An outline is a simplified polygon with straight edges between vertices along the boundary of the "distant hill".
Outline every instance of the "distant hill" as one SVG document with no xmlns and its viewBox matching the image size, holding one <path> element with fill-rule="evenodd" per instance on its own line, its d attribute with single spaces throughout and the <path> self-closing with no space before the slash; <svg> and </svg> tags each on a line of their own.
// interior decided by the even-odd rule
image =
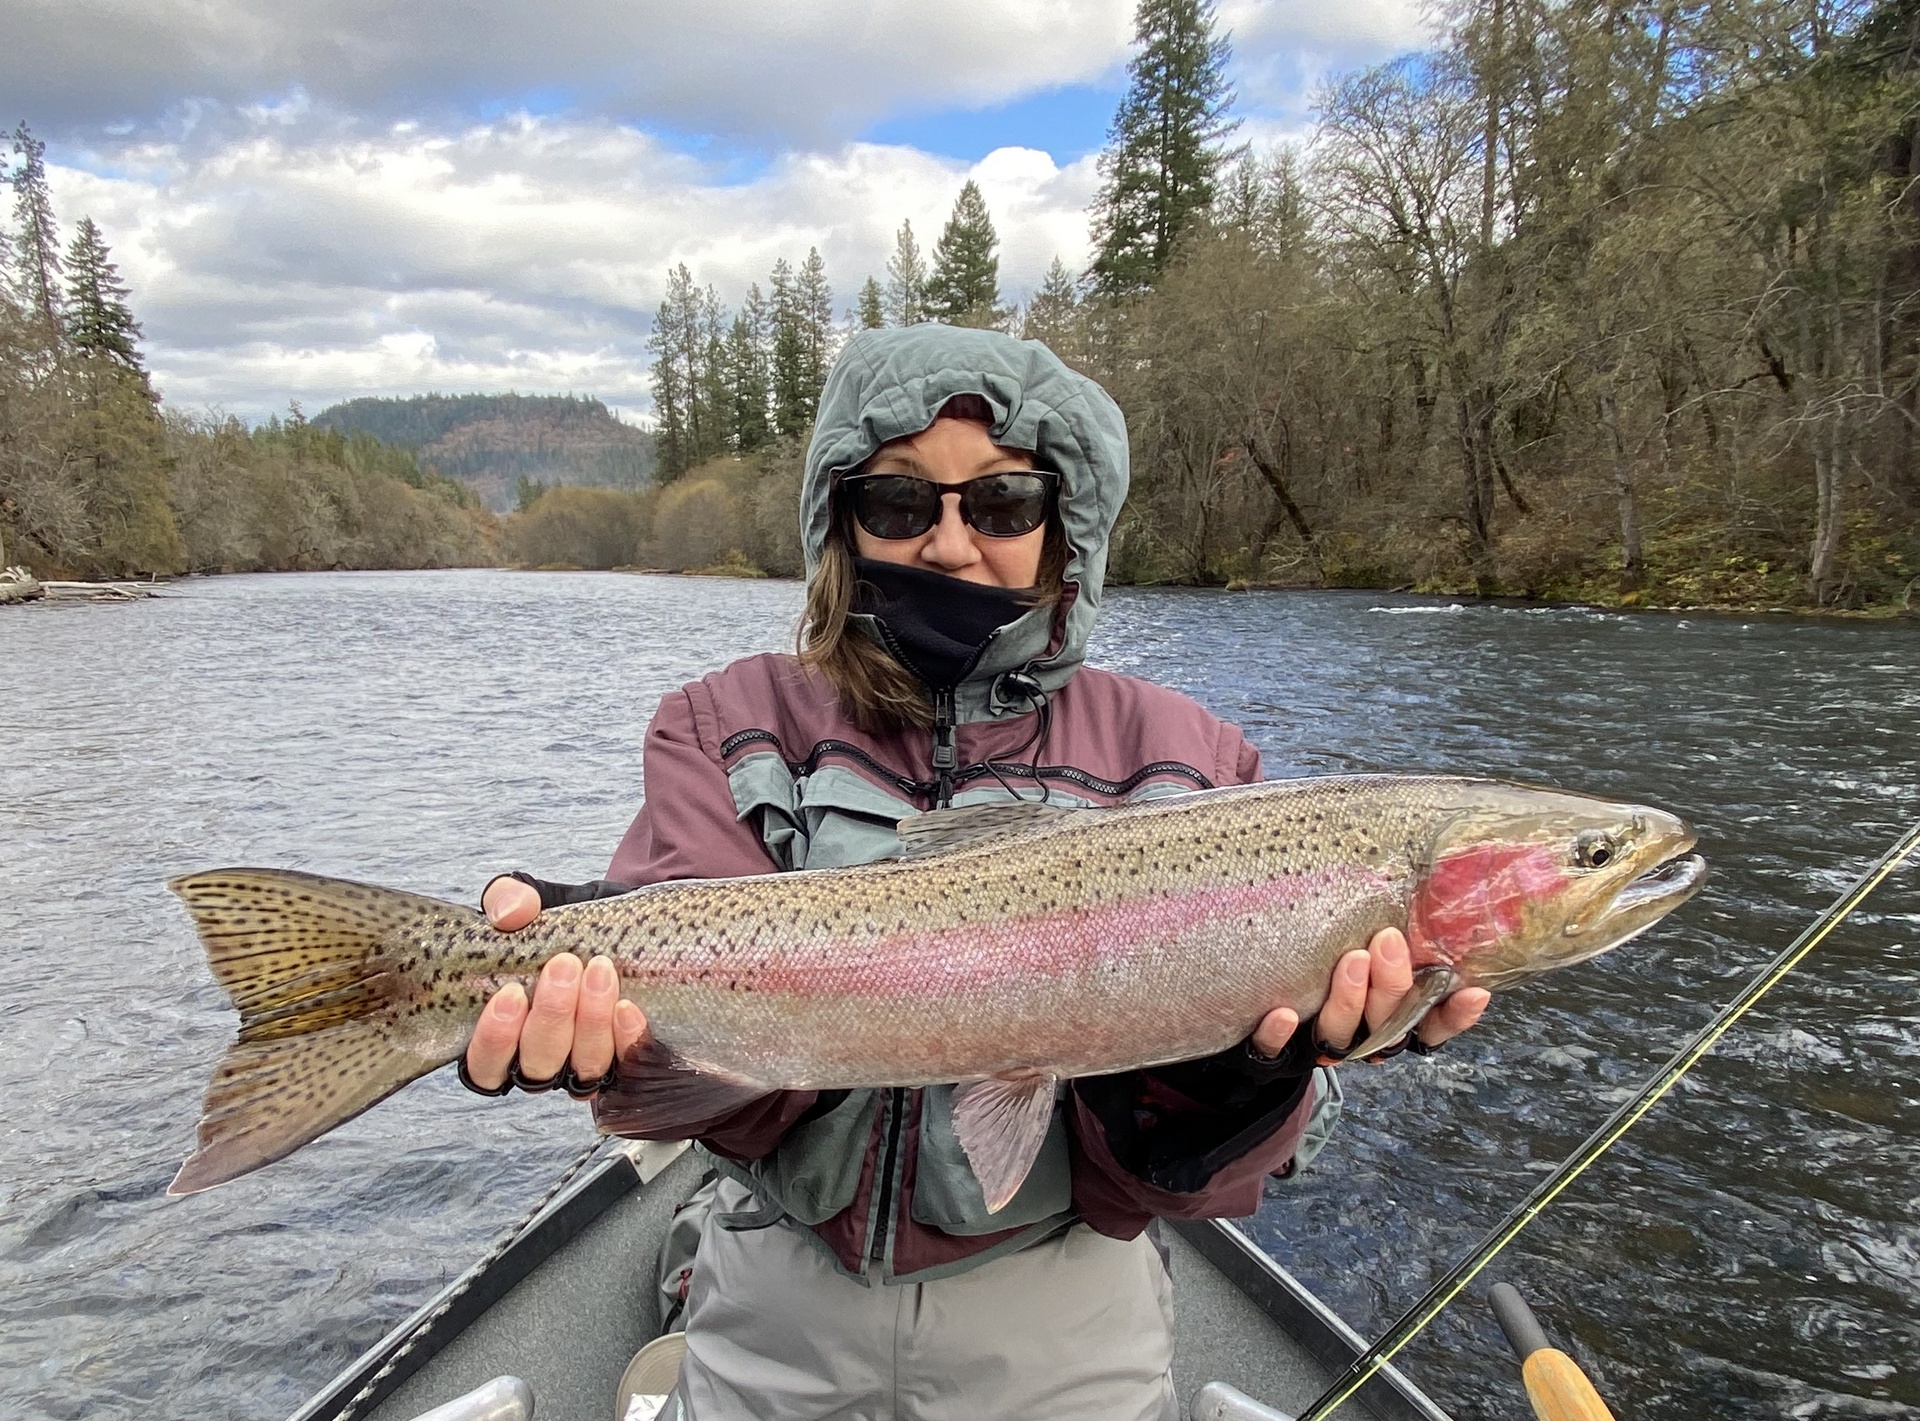
<svg viewBox="0 0 1920 1421">
<path fill-rule="evenodd" d="M 616 419 L 598 399 L 567 396 L 430 394 L 408 398 L 361 398 L 330 406 L 312 419 L 313 424 L 346 432 L 364 431 L 387 443 L 415 450 L 421 462 L 468 485 L 497 511 L 515 508 L 520 478 L 546 483 L 635 488 L 650 481 L 654 464 L 652 434 Z"/>
</svg>

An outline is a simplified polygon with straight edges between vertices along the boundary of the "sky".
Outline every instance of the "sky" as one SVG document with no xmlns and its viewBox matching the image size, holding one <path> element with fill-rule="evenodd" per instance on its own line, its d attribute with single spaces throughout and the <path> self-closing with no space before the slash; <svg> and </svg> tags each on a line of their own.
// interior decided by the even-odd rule
<svg viewBox="0 0 1920 1421">
<path fill-rule="evenodd" d="M 964 181 L 979 182 L 999 234 L 1003 296 L 1024 300 L 1056 255 L 1077 271 L 1088 259 L 1086 209 L 1099 184 L 1096 157 L 1124 88 L 1133 30 L 1133 0 L 983 0 L 947 7 L 872 0 L 333 0 L 0 0 L 0 99 L 47 144 L 50 182 L 63 235 L 88 214 L 98 223 L 130 288 L 153 378 L 169 405 L 260 418 L 299 402 L 309 413 L 351 396 L 473 391 L 593 394 L 636 421 L 649 417 L 646 338 L 670 268 L 681 261 L 731 307 L 783 257 L 796 264 L 817 245 L 842 310 L 884 265 L 903 219 L 930 249 Z M 1262 149 L 1304 134 L 1317 81 L 1420 45 L 1419 0 L 1219 0 L 1219 23 L 1231 36 L 1241 138 Z"/>
</svg>

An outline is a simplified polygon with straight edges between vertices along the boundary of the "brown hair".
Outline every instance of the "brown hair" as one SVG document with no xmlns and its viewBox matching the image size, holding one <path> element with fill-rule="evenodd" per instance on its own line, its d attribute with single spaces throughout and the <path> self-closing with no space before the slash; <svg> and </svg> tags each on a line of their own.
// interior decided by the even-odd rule
<svg viewBox="0 0 1920 1421">
<path fill-rule="evenodd" d="M 830 493 L 829 523 L 817 568 L 808 587 L 805 612 L 798 638 L 798 657 L 802 664 L 819 669 L 834 687 L 844 713 L 863 731 L 876 734 L 906 726 L 929 727 L 933 723 L 928 688 L 880 645 L 848 624 L 857 582 L 853 562 L 854 541 L 844 508 Z M 1057 508 L 1049 514 L 1038 572 L 1036 606 L 1058 603 L 1069 550 Z"/>
</svg>

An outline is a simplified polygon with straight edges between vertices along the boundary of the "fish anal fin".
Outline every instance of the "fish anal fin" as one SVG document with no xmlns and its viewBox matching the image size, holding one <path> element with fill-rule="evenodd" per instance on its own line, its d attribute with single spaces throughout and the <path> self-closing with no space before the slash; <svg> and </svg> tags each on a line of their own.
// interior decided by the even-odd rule
<svg viewBox="0 0 1920 1421">
<path fill-rule="evenodd" d="M 1443 964 L 1435 964 L 1415 971 L 1412 988 L 1401 1000 L 1389 1017 L 1364 1040 L 1348 1050 L 1346 1059 L 1362 1059 L 1390 1046 L 1418 1026 L 1427 1013 L 1461 984 L 1461 979 L 1452 968 Z"/>
<path fill-rule="evenodd" d="M 989 1213 L 997 1213 L 1009 1203 L 1024 1182 L 1048 1134 L 1054 1109 L 1056 1077 L 1044 1072 L 1024 1072 L 962 1083 L 954 1091 L 954 1131 L 980 1184 Z"/>
<path fill-rule="evenodd" d="M 634 1137 L 684 1139 L 716 1120 L 774 1092 L 774 1088 L 752 1080 L 699 1067 L 678 1057 L 671 1049 L 648 1036 L 620 1057 L 614 1085 L 600 1093 L 595 1102 L 595 1123 L 603 1133 Z"/>
<path fill-rule="evenodd" d="M 903 847 L 903 858 L 918 858 L 1018 840 L 1042 833 L 1085 811 L 1071 807 L 1035 802 L 978 804 L 935 810 L 903 818 L 895 826 Z"/>
</svg>

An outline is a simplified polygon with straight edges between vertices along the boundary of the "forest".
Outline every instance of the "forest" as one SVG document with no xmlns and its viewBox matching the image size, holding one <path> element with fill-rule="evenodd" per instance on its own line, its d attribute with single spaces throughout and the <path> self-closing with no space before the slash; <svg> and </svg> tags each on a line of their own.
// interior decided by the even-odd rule
<svg viewBox="0 0 1920 1421">
<path fill-rule="evenodd" d="M 1134 484 L 1112 563 L 1117 581 L 1387 588 L 1645 605 L 1915 609 L 1920 566 L 1920 3 L 1596 3 L 1466 0 L 1447 9 L 1433 49 L 1326 83 L 1308 142 L 1268 153 L 1236 143 L 1226 37 L 1202 0 L 1142 0 L 1129 87 L 1102 155 L 1089 270 L 1077 276 L 1058 262 L 1024 310 L 1000 302 L 990 217 L 969 183 L 927 263 L 905 225 L 884 285 L 869 278 L 852 315 L 863 326 L 931 319 L 1000 325 L 1048 344 L 1115 394 L 1132 430 Z M 826 301 L 814 254 L 798 280 L 776 267 L 770 302 L 753 289 L 733 316 L 682 267 L 655 326 L 664 477 L 690 479 L 743 558 L 784 574 L 792 559 L 763 519 L 791 490 Z"/>
<path fill-rule="evenodd" d="M 1325 82 L 1305 141 L 1266 152 L 1240 139 L 1228 73 L 1231 40 L 1205 0 L 1141 0 L 1127 88 L 1102 153 L 1085 272 L 1059 262 L 1023 306 L 1003 299 L 991 213 L 970 181 L 929 249 L 905 222 L 885 271 L 867 276 L 840 315 L 819 250 L 779 263 L 732 308 L 684 265 L 672 269 L 653 329 L 653 483 L 640 491 L 521 483 L 518 510 L 498 519 L 415 454 L 291 417 L 255 429 L 161 411 L 145 378 L 124 290 L 90 221 L 60 249 L 32 134 L 15 132 L 14 211 L 0 324 L 0 559 L 84 573 L 486 562 L 797 573 L 794 519 L 800 463 L 822 379 L 849 329 L 930 320 L 999 327 L 1044 342 L 1115 394 L 1131 427 L 1134 487 L 1117 536 L 1112 572 L 1118 582 L 1384 588 L 1639 605 L 1913 611 L 1920 586 L 1920 3 L 1461 0 L 1440 13 L 1431 49 Z"/>
<path fill-rule="evenodd" d="M 43 145 L 23 122 L 12 134 L 13 228 L 0 233 L 0 490 L 0 568 L 21 564 L 36 574 L 95 579 L 195 572 L 437 566 L 494 562 L 498 536 L 491 517 L 462 485 L 423 468 L 410 454 L 369 437 L 316 428 L 298 413 L 249 428 L 236 419 L 163 410 L 138 347 L 140 328 L 98 225 L 84 216 L 63 248 L 46 180 Z"/>
</svg>

